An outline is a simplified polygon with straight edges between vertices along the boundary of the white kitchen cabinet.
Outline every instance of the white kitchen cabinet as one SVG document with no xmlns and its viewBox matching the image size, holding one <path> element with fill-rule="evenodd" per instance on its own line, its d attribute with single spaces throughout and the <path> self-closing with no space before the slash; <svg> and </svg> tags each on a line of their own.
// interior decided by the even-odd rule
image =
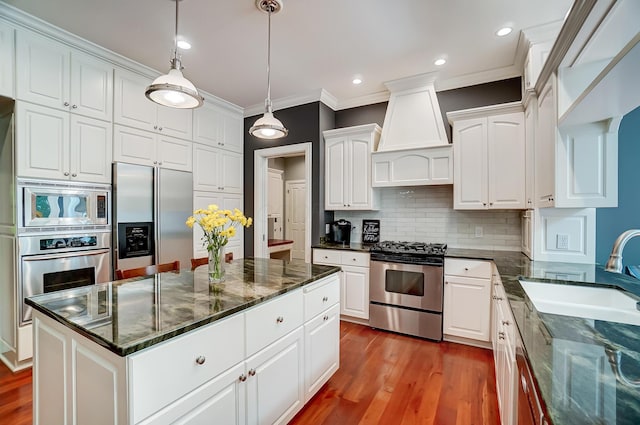
<svg viewBox="0 0 640 425">
<path fill-rule="evenodd" d="M 490 341 L 491 315 L 491 263 L 485 261 L 445 258 L 444 274 L 443 332 L 446 340 L 448 336 L 464 337 L 468 339 L 486 342 Z"/>
<path fill-rule="evenodd" d="M 242 195 L 234 194 L 218 193 L 204 192 L 195 190 L 193 200 L 194 204 L 193 206 L 194 210 L 199 209 L 206 209 L 209 205 L 214 204 L 223 209 L 228 209 L 232 211 L 237 208 L 243 212 L 243 200 Z M 239 259 L 244 257 L 244 247 L 243 240 L 244 228 L 240 226 L 236 227 L 237 232 L 235 236 L 229 239 L 228 243 L 225 247 L 225 253 L 232 253 L 234 259 Z M 199 225 L 194 225 L 193 232 L 194 258 L 206 257 L 208 253 L 202 242 L 203 232 Z"/>
<path fill-rule="evenodd" d="M 304 335 L 303 328 L 300 327 L 248 359 L 246 363 L 247 374 L 246 383 L 247 398 L 246 403 L 248 424 L 286 424 L 305 405 L 304 376 Z"/>
<path fill-rule="evenodd" d="M 0 62 L 0 95 L 12 98 L 14 98 L 14 72 L 15 56 L 14 51 L 15 29 L 4 21 L 0 21 L 0 57 L 3 58 Z"/>
<path fill-rule="evenodd" d="M 267 208 L 268 218 L 283 218 L 284 191 L 283 172 L 284 171 L 275 169 L 268 169 L 268 210 Z"/>
<path fill-rule="evenodd" d="M 243 116 L 241 111 L 231 110 L 216 104 L 214 99 L 205 96 L 205 103 L 199 108 L 193 110 L 193 141 L 210 146 L 230 150 L 239 153 L 243 153 Z"/>
<path fill-rule="evenodd" d="M 535 178 L 535 130 L 538 117 L 537 102 L 537 97 L 532 93 L 525 104 L 524 116 L 525 136 L 525 202 L 528 209 L 534 208 L 535 204 L 535 186 L 534 182 Z"/>
<path fill-rule="evenodd" d="M 238 153 L 212 147 L 198 143 L 193 143 L 193 164 L 194 190 L 205 191 L 231 193 L 241 194 L 243 191 L 243 156 Z"/>
<path fill-rule="evenodd" d="M 492 280 L 494 289 L 492 340 L 495 364 L 497 397 L 500 411 L 501 425 L 517 425 L 517 387 L 518 371 L 515 358 L 517 331 L 515 322 L 499 276 L 494 266 L 494 275 Z"/>
<path fill-rule="evenodd" d="M 113 155 L 114 161 L 150 166 L 156 166 L 185 171 L 192 171 L 193 167 L 192 162 L 192 143 L 181 139 L 128 127 L 116 125 L 114 127 L 114 151 Z"/>
<path fill-rule="evenodd" d="M 128 126 L 156 133 L 188 140 L 192 140 L 192 110 L 166 107 L 155 103 L 146 98 L 145 94 L 146 88 L 152 80 L 144 76 L 120 69 L 115 69 L 114 108 L 114 123 Z"/>
<path fill-rule="evenodd" d="M 344 316 L 367 320 L 369 319 L 369 278 L 370 274 L 369 263 L 369 253 L 341 250 L 313 249 L 313 263 L 338 266 L 343 269 L 340 273 L 341 287 L 341 294 L 340 313 Z"/>
<path fill-rule="evenodd" d="M 538 97 L 538 110 L 537 125 L 535 129 L 535 177 L 536 207 L 577 208 L 602 207 L 617 207 L 618 183 L 617 163 L 618 149 L 618 129 L 620 119 L 596 122 L 558 128 L 557 109 L 557 93 L 556 78 L 553 74 Z"/>
<path fill-rule="evenodd" d="M 376 150 L 380 137 L 381 130 L 379 126 L 374 124 L 331 130 L 323 132 L 325 140 L 325 210 L 370 210 L 378 208 L 378 193 L 373 189 L 371 181 L 371 153 Z"/>
<path fill-rule="evenodd" d="M 525 140 L 524 117 L 520 102 L 507 104 L 453 112 L 446 114 L 453 127 L 454 187 L 454 209 L 525 209 Z"/>
<path fill-rule="evenodd" d="M 111 121 L 113 100 L 113 67 L 107 62 L 85 53 L 80 52 L 54 40 L 25 30 L 18 30 L 16 38 L 16 95 L 18 99 L 106 121 Z"/>
<path fill-rule="evenodd" d="M 310 400 L 337 370 L 339 366 L 340 313 L 340 309 L 339 305 L 335 304 L 333 306 L 311 320 L 305 323 L 305 402 Z"/>
<path fill-rule="evenodd" d="M 111 183 L 112 134 L 111 123 L 73 114 L 60 110 L 24 102 L 18 100 L 16 107 L 17 175 L 23 177 L 47 178 L 86 182 Z"/>
</svg>

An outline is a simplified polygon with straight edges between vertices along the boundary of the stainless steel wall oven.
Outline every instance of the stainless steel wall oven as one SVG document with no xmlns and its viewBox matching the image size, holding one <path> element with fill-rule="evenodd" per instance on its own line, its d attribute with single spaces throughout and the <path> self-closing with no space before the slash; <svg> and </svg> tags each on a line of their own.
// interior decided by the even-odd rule
<svg viewBox="0 0 640 425">
<path fill-rule="evenodd" d="M 447 245 L 399 242 L 383 242 L 371 247 L 370 278 L 370 326 L 378 328 L 413 335 L 438 341 L 442 340 L 443 276 L 444 253 Z"/>
</svg>

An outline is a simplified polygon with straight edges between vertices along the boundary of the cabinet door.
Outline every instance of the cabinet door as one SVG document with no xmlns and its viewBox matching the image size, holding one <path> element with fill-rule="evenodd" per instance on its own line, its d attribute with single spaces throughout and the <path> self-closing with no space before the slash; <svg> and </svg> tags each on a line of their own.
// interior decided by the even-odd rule
<svg viewBox="0 0 640 425">
<path fill-rule="evenodd" d="M 364 267 L 342 266 L 341 293 L 341 314 L 364 319 L 369 319 L 369 267 Z"/>
<path fill-rule="evenodd" d="M 114 125 L 114 161 L 118 161 L 142 165 L 153 166 L 155 161 L 156 139 L 157 136 L 153 133 L 132 128 Z"/>
<path fill-rule="evenodd" d="M 328 380 L 339 367 L 340 316 L 339 305 L 336 304 L 305 324 L 305 402 L 308 402 L 313 396 Z"/>
<path fill-rule="evenodd" d="M 345 164 L 347 160 L 347 140 L 344 136 L 343 138 L 327 140 L 325 146 L 325 209 L 330 210 L 341 210 L 346 209 L 347 203 L 347 199 L 345 191 L 346 181 L 347 177 L 345 173 L 346 168 Z"/>
<path fill-rule="evenodd" d="M 16 68 L 17 98 L 20 99 L 55 108 L 68 110 L 69 103 L 70 59 L 70 49 L 66 46 L 51 39 L 21 29 L 17 32 L 16 49 Z"/>
<path fill-rule="evenodd" d="M 304 403 L 303 332 L 304 328 L 300 327 L 250 358 L 246 360 L 247 380 L 247 424 L 286 424 L 302 407 Z"/>
<path fill-rule="evenodd" d="M 0 62 L 0 95 L 12 98 L 14 98 L 14 45 L 15 33 L 14 28 L 9 25 L 4 21 L 0 21 L 0 57 L 3 58 Z"/>
<path fill-rule="evenodd" d="M 534 190 L 535 144 L 535 129 L 537 118 L 537 98 L 532 96 L 524 111 L 525 123 L 525 196 L 526 208 L 530 209 L 534 207 L 535 189 Z"/>
<path fill-rule="evenodd" d="M 114 123 L 121 124 L 138 128 L 145 130 L 152 131 L 157 119 L 157 105 L 145 97 L 145 93 L 146 87 L 150 84 L 151 80 L 143 76 L 119 69 L 115 69 L 114 94 Z"/>
<path fill-rule="evenodd" d="M 455 276 L 445 276 L 443 319 L 443 333 L 483 341 L 490 341 L 491 295 L 491 283 L 489 279 L 484 279 Z"/>
<path fill-rule="evenodd" d="M 244 144 L 243 129 L 243 118 L 242 114 L 228 112 L 223 113 L 224 132 L 224 136 L 222 144 L 222 148 L 230 150 L 235 152 L 242 153 Z"/>
<path fill-rule="evenodd" d="M 23 177 L 28 177 L 62 179 L 69 179 L 69 120 L 70 116 L 68 112 L 45 107 L 24 102 L 18 101 L 16 108 L 16 134 L 17 156 L 17 175 Z"/>
<path fill-rule="evenodd" d="M 157 135 L 156 158 L 158 165 L 167 168 L 191 172 L 193 168 L 192 163 L 193 154 L 192 151 L 192 142 L 179 139 L 164 135 Z"/>
<path fill-rule="evenodd" d="M 370 209 L 372 205 L 371 174 L 370 166 L 371 162 L 370 155 L 371 154 L 370 137 L 354 137 L 349 138 L 346 177 L 346 185 L 347 203 L 350 208 L 361 209 Z"/>
<path fill-rule="evenodd" d="M 554 83 L 555 77 L 552 76 L 541 92 L 538 98 L 538 123 L 535 133 L 535 197 L 536 207 L 553 207 L 555 194 L 555 159 L 556 137 L 556 103 Z"/>
<path fill-rule="evenodd" d="M 222 161 L 221 157 L 222 153 L 221 150 L 197 143 L 193 143 L 193 168 L 194 190 L 203 191 L 220 192 L 222 185 L 220 167 Z"/>
<path fill-rule="evenodd" d="M 224 121 L 222 113 L 220 109 L 217 105 L 206 102 L 203 105 L 193 111 L 193 141 L 214 147 L 221 147 L 223 142 L 224 134 Z"/>
<path fill-rule="evenodd" d="M 284 185 L 282 177 L 282 172 L 279 170 L 268 170 L 268 217 L 282 217 L 284 198 L 283 199 L 284 191 Z"/>
<path fill-rule="evenodd" d="M 241 377 L 246 376 L 243 362 L 209 381 L 174 403 L 159 413 L 139 423 L 141 425 L 169 424 L 182 425 L 196 425 L 210 423 L 213 417 L 216 423 L 230 425 L 244 425 L 246 421 L 245 405 L 246 401 L 246 385 L 241 381 Z"/>
<path fill-rule="evenodd" d="M 71 56 L 71 78 L 70 107 L 72 112 L 90 117 L 107 121 L 112 121 L 113 101 L 113 67 L 109 64 L 94 57 L 83 53 L 73 52 Z"/>
<path fill-rule="evenodd" d="M 454 122 L 453 132 L 454 166 L 454 209 L 487 209 L 487 121 L 485 117 Z"/>
<path fill-rule="evenodd" d="M 488 117 L 488 177 L 489 207 L 501 209 L 525 209 L 525 147 L 524 116 L 522 112 L 517 112 Z"/>
<path fill-rule="evenodd" d="M 221 175 L 220 177 L 222 190 L 226 193 L 243 193 L 243 156 L 237 153 L 225 151 L 221 151 L 221 162 L 220 167 Z"/>
<path fill-rule="evenodd" d="M 70 170 L 72 179 L 77 181 L 103 183 L 111 183 L 112 145 L 112 124 L 107 122 L 79 116 L 71 114 L 70 147 Z"/>
<path fill-rule="evenodd" d="M 163 134 L 184 139 L 191 140 L 192 138 L 192 109 L 182 109 L 166 107 L 161 105 L 157 105 L 157 121 L 154 125 L 154 129 Z"/>
</svg>

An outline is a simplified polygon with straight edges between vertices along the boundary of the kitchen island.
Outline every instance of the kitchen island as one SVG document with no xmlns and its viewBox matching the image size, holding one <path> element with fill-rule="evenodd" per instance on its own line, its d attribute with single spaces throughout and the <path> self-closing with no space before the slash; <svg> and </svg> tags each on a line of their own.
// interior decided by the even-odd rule
<svg viewBox="0 0 640 425">
<path fill-rule="evenodd" d="M 219 423 L 284 423 L 293 417 L 339 367 L 339 268 L 267 259 L 243 259 L 227 265 L 225 283 L 209 286 L 205 265 L 192 272 L 166 273 L 36 296 L 26 302 L 34 308 L 34 424 L 64 423 L 103 424 L 174 423 L 194 423 L 205 417 L 215 417 Z"/>
</svg>

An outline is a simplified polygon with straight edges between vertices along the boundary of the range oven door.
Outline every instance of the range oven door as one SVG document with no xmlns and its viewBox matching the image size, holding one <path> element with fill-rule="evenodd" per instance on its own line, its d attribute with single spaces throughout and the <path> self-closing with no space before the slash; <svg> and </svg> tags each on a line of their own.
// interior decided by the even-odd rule
<svg viewBox="0 0 640 425">
<path fill-rule="evenodd" d="M 111 256 L 108 248 L 70 252 L 24 256 L 20 258 L 21 265 L 20 308 L 21 326 L 31 321 L 32 308 L 24 303 L 24 298 L 40 294 L 66 289 L 92 285 L 97 283 L 110 281 L 110 260 Z"/>
<path fill-rule="evenodd" d="M 442 312 L 443 304 L 443 266 L 433 266 L 386 262 L 382 261 L 370 261 L 370 300 L 374 302 L 435 312 Z"/>
</svg>

